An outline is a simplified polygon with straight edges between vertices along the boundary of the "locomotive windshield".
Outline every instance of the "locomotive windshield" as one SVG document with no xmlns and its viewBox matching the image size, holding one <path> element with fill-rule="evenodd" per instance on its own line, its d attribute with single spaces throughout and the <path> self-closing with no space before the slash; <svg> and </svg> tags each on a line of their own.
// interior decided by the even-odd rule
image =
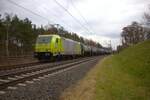
<svg viewBox="0 0 150 100">
<path fill-rule="evenodd" d="M 50 43 L 51 39 L 51 36 L 47 36 L 49 37 L 45 36 L 45 38 L 43 35 L 42 37 L 38 37 L 37 40 L 38 45 L 39 44 L 42 43 L 43 45 L 43 43 L 47 44 Z"/>
</svg>

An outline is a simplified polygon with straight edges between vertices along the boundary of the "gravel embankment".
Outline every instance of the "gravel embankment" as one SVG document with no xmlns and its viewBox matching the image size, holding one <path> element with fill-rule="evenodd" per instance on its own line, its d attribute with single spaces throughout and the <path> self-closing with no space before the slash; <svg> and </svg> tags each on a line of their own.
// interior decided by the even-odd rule
<svg viewBox="0 0 150 100">
<path fill-rule="evenodd" d="M 84 77 L 84 76 L 90 68 L 96 64 L 102 57 L 97 58 L 99 59 L 92 61 L 87 62 L 89 63 L 84 64 L 80 64 L 79 67 L 76 67 L 70 70 L 64 72 L 49 76 L 49 77 L 40 80 L 33 81 L 33 83 L 29 82 L 27 83 L 26 81 L 25 85 L 27 86 L 19 86 L 21 85 L 14 86 L 18 89 L 11 89 L 4 94 L 0 94 L 0 100 L 59 100 L 59 97 L 60 95 L 64 90 L 65 89 L 71 85 L 76 83 L 79 80 Z"/>
</svg>

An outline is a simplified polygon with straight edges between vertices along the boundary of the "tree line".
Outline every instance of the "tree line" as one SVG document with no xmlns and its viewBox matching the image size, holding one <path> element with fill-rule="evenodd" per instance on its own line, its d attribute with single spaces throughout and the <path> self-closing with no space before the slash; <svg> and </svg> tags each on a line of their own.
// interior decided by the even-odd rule
<svg viewBox="0 0 150 100">
<path fill-rule="evenodd" d="M 102 47 L 100 43 L 94 42 L 93 40 L 89 40 L 77 35 L 77 34 L 73 32 L 69 32 L 62 27 L 61 25 L 57 24 L 50 24 L 45 26 L 41 25 L 40 27 L 34 24 L 32 24 L 32 21 L 27 18 L 23 19 L 21 19 L 16 15 L 8 14 L 4 14 L 3 17 L 0 13 L 0 46 L 1 50 L 0 52 L 0 56 L 13 56 L 28 55 L 32 55 L 32 54 L 34 51 L 34 47 L 36 40 L 37 36 L 40 34 L 58 34 L 63 37 L 69 38 L 76 41 L 80 42 L 84 44 L 93 46 Z"/>
</svg>

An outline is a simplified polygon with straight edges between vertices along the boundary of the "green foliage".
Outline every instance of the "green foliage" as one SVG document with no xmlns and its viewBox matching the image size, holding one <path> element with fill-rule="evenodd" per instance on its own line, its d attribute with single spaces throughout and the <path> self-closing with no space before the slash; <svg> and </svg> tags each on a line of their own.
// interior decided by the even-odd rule
<svg viewBox="0 0 150 100">
<path fill-rule="evenodd" d="M 20 19 L 16 16 L 18 15 L 12 16 L 11 16 L 8 14 L 6 14 L 5 17 L 6 18 L 0 19 L 0 40 L 2 44 L 1 45 L 4 52 L 6 48 L 5 47 L 5 40 L 7 39 L 7 35 L 8 33 L 9 45 L 9 50 L 11 55 L 16 54 L 16 53 L 20 55 L 22 51 L 23 52 L 32 52 L 33 50 L 33 45 L 35 42 L 36 36 L 39 35 L 33 32 L 37 30 L 33 28 L 32 25 L 31 21 L 27 18 L 26 18 L 23 20 Z M 1 55 L 5 55 L 5 54 L 3 51 L 2 54 L 0 54 Z"/>
</svg>

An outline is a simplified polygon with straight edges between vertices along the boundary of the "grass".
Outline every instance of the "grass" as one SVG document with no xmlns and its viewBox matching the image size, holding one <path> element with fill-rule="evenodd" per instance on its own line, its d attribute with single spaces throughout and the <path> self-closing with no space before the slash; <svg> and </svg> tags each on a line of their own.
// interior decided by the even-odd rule
<svg viewBox="0 0 150 100">
<path fill-rule="evenodd" d="M 107 60 L 104 61 L 99 69 L 100 70 L 98 74 L 97 74 L 96 93 L 96 100 L 150 100 L 150 41 L 146 41 L 144 42 L 126 49 L 120 53 L 114 56 L 108 57 Z"/>
<path fill-rule="evenodd" d="M 105 58 L 96 65 L 87 75 L 84 79 L 80 81 L 74 86 L 73 86 L 65 91 L 61 97 L 62 100 L 150 100 L 150 40 L 149 40 L 128 48 L 118 54 L 113 55 Z"/>
</svg>

